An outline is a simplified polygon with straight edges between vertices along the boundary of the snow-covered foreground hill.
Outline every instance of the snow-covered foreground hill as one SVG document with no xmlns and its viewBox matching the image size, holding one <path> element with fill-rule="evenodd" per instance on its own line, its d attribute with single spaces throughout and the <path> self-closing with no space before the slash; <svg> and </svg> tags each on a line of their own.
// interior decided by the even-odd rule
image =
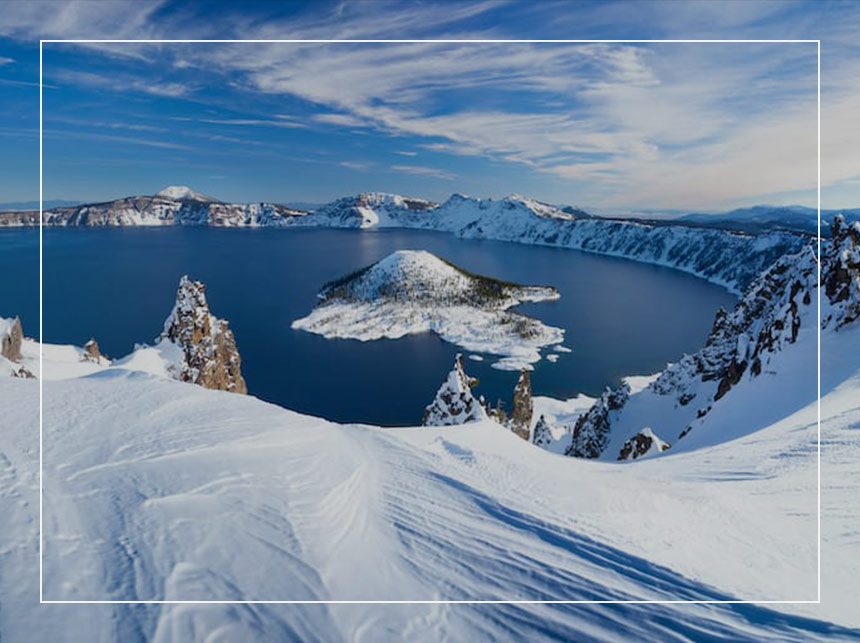
<svg viewBox="0 0 860 643">
<path fill-rule="evenodd" d="M 46 599 L 101 600 L 564 599 L 816 599 L 816 557 L 814 404 L 753 435 L 713 447 L 625 466 L 567 458 L 531 446 L 492 422 L 445 428 L 384 429 L 339 425 L 300 415 L 250 398 L 114 368 L 77 378 L 44 382 L 44 595 Z M 0 404 L 5 412 L 0 454 L 0 539 L 3 544 L 0 580 L 0 635 L 5 640 L 403 640 L 547 638 L 618 639 L 844 640 L 860 637 L 854 603 L 860 566 L 855 535 L 860 510 L 852 499 L 860 450 L 860 367 L 824 397 L 823 526 L 825 536 L 822 605 L 576 605 L 227 605 L 67 606 L 38 604 L 38 381 L 0 377 Z"/>
</svg>

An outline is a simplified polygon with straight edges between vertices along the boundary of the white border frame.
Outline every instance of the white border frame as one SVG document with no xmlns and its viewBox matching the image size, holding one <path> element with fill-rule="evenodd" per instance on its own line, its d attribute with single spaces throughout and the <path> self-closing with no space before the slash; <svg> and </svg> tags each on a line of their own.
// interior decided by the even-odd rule
<svg viewBox="0 0 860 643">
<path fill-rule="evenodd" d="M 821 332 L 821 44 L 821 39 L 530 39 L 248 39 L 39 39 L 39 318 L 40 373 L 39 382 L 39 604 L 339 604 L 627 604 L 748 604 L 761 605 L 784 604 L 821 604 Z M 43 597 L 43 380 L 41 376 L 43 365 L 43 110 L 43 47 L 45 43 L 89 44 L 192 44 L 197 43 L 220 44 L 252 43 L 331 44 L 416 44 L 423 43 L 446 44 L 504 43 L 519 44 L 643 44 L 738 43 L 755 44 L 804 43 L 817 45 L 817 207 L 818 221 L 817 256 L 817 324 L 817 597 L 813 600 L 349 600 L 47 600 Z"/>
</svg>

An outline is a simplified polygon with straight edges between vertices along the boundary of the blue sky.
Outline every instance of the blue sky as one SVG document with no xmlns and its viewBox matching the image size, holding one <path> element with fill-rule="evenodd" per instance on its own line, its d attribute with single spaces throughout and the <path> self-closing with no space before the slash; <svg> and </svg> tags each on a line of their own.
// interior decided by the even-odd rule
<svg viewBox="0 0 860 643">
<path fill-rule="evenodd" d="M 357 191 L 376 190 L 442 199 L 454 191 L 497 198 L 513 192 L 608 212 L 660 209 L 710 210 L 760 203 L 816 203 L 816 46 L 812 44 L 485 44 L 240 44 L 46 44 L 44 50 L 45 199 L 97 200 L 153 192 L 168 184 L 183 184 L 230 201 L 322 202 Z M 0 141 L 0 203 L 38 198 L 38 38 L 822 38 L 824 207 L 860 207 L 858 59 L 854 36 L 860 26 L 860 3 L 759 2 L 519 3 L 515 2 L 205 3 L 157 2 L 6 3 L 0 31 Z"/>
</svg>

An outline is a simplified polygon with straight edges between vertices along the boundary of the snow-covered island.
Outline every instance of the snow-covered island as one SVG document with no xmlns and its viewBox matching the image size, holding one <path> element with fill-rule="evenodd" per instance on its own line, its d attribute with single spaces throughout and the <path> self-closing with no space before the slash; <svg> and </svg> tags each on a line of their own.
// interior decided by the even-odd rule
<svg viewBox="0 0 860 643">
<path fill-rule="evenodd" d="M 504 370 L 519 370 L 539 361 L 541 348 L 561 343 L 565 337 L 563 329 L 546 325 L 536 319 L 509 309 L 523 302 L 538 302 L 559 299 L 558 290 L 547 286 L 525 286 L 470 273 L 426 251 L 400 250 L 365 268 L 323 286 L 318 295 L 320 302 L 309 315 L 293 322 L 292 328 L 319 334 L 327 338 L 343 338 L 364 341 L 401 338 L 407 335 L 431 332 L 469 352 L 494 354 L 502 357 L 492 365 Z"/>
</svg>

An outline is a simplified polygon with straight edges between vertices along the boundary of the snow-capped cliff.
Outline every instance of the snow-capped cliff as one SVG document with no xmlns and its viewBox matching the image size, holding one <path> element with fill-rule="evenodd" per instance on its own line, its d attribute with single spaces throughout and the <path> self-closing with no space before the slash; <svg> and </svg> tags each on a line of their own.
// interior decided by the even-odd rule
<svg viewBox="0 0 860 643">
<path fill-rule="evenodd" d="M 788 232 L 768 232 L 757 235 L 719 230 L 698 229 L 680 225 L 654 225 L 628 220 L 594 218 L 579 218 L 552 206 L 518 196 L 512 196 L 501 200 L 477 199 L 455 195 L 433 212 L 433 217 L 412 218 L 405 222 L 409 226 L 445 230 L 465 238 L 481 238 L 564 247 L 598 254 L 622 257 L 642 262 L 667 266 L 693 274 L 738 292 L 779 257 L 796 251 L 812 242 L 809 237 Z"/>
<path fill-rule="evenodd" d="M 426 200 L 385 193 L 362 193 L 354 196 L 343 197 L 321 207 L 301 219 L 291 220 L 292 225 L 323 227 L 354 228 L 394 227 L 402 227 L 403 223 L 414 217 L 418 218 L 436 208 L 437 204 Z"/>
<path fill-rule="evenodd" d="M 552 287 L 518 285 L 470 273 L 424 251 L 402 250 L 393 253 L 372 265 L 324 286 L 319 293 L 320 304 L 307 316 L 293 322 L 292 327 L 332 338 L 344 338 L 368 341 L 385 338 L 394 339 L 413 334 L 432 332 L 467 351 L 495 354 L 503 357 L 493 366 L 516 371 L 540 359 L 540 348 L 562 342 L 564 330 L 546 325 L 535 319 L 508 309 L 520 303 L 558 299 L 558 292 Z"/>
<path fill-rule="evenodd" d="M 632 395 L 623 387 L 606 393 L 576 421 L 568 454 L 578 457 L 616 459 L 628 445 L 628 440 L 647 427 L 673 444 L 670 453 L 715 444 L 757 430 L 817 397 L 816 373 L 818 336 L 818 264 L 811 248 L 798 253 L 781 258 L 751 284 L 732 312 L 718 311 L 709 337 L 703 349 L 671 365 L 644 389 Z M 834 238 L 823 246 L 822 271 L 822 343 L 838 344 L 850 354 L 860 354 L 860 337 L 856 322 L 860 314 L 860 250 L 860 225 L 847 226 L 839 219 L 833 224 Z"/>
</svg>

